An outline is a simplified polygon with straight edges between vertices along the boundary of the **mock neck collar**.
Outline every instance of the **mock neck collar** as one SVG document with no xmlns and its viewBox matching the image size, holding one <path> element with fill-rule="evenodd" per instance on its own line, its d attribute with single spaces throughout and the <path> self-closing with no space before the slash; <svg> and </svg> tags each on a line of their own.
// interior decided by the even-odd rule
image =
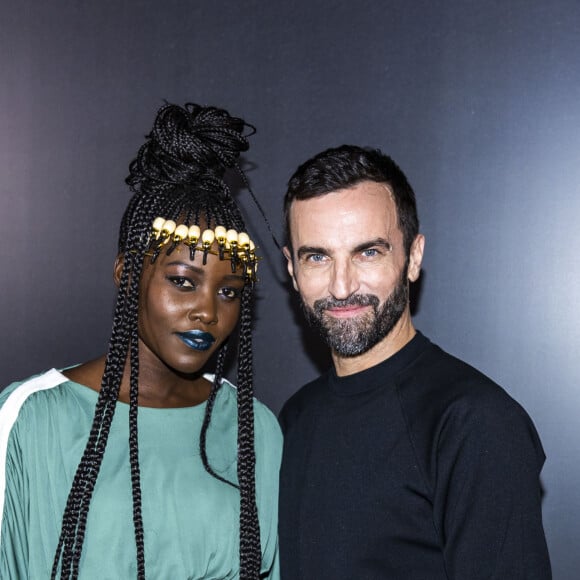
<svg viewBox="0 0 580 580">
<path fill-rule="evenodd" d="M 369 368 L 354 374 L 341 377 L 337 376 L 335 368 L 331 368 L 329 374 L 329 382 L 331 390 L 340 395 L 354 395 L 382 387 L 413 361 L 431 342 L 421 332 L 417 331 L 415 336 L 395 354 L 381 362 Z"/>
</svg>

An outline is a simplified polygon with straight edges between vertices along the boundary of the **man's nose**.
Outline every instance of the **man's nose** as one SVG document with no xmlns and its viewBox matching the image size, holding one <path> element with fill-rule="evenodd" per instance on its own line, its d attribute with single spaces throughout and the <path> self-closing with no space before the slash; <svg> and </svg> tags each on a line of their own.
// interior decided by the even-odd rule
<svg viewBox="0 0 580 580">
<path fill-rule="evenodd" d="M 345 299 L 358 291 L 360 285 L 358 278 L 358 274 L 356 266 L 348 259 L 342 260 L 335 260 L 332 267 L 331 278 L 329 282 L 329 291 L 332 296 L 337 299 Z"/>
</svg>

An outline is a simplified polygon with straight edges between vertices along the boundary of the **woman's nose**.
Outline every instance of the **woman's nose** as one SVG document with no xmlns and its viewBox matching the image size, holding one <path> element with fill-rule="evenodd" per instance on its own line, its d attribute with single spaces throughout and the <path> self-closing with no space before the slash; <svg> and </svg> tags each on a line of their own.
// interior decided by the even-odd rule
<svg viewBox="0 0 580 580">
<path fill-rule="evenodd" d="M 205 294 L 203 295 L 198 295 L 197 299 L 188 312 L 188 318 L 193 321 L 198 320 L 205 324 L 216 324 L 218 319 L 217 310 L 217 297 L 213 297 Z"/>
</svg>

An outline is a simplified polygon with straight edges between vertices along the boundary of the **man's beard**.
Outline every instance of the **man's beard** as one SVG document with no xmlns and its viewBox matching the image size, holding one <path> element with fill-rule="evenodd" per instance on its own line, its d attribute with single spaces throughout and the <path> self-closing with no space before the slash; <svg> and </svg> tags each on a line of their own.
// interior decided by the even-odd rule
<svg viewBox="0 0 580 580">
<path fill-rule="evenodd" d="M 342 357 L 353 357 L 367 352 L 391 332 L 403 314 L 408 304 L 409 296 L 406 267 L 398 284 L 382 305 L 376 295 L 368 294 L 354 294 L 344 300 L 340 300 L 329 297 L 315 301 L 312 308 L 302 301 L 302 306 L 307 320 L 312 327 L 318 330 L 325 341 L 332 350 Z M 372 311 L 350 318 L 336 318 L 325 313 L 328 308 L 352 306 L 368 306 L 372 306 Z"/>
</svg>

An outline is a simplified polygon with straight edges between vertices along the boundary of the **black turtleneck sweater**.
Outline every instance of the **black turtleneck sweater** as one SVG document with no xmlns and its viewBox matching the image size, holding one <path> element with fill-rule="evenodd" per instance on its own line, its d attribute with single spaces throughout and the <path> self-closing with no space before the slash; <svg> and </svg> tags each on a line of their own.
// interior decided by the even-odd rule
<svg viewBox="0 0 580 580">
<path fill-rule="evenodd" d="M 285 405 L 279 417 L 285 434 L 280 494 L 280 547 L 282 580 L 544 580 L 552 578 L 542 524 L 539 475 L 545 458 L 536 430 L 526 412 L 500 387 L 473 368 L 449 355 L 419 333 L 403 349 L 378 365 L 351 376 L 337 377 L 333 369 L 297 392 Z"/>
</svg>

